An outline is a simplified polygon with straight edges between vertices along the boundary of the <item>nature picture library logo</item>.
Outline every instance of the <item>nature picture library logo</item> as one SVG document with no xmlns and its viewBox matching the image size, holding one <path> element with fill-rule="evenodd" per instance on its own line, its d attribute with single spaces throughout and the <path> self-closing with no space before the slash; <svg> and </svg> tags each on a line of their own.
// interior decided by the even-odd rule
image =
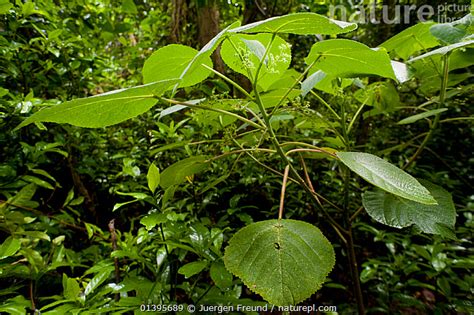
<svg viewBox="0 0 474 315">
<path fill-rule="evenodd" d="M 471 8 L 471 4 L 449 3 L 447 2 L 435 5 L 426 4 L 422 5 L 410 4 L 405 4 L 385 5 L 372 1 L 368 4 L 365 0 L 353 1 L 349 0 L 348 4 L 329 5 L 329 13 L 330 17 L 335 19 L 362 24 L 411 24 L 417 21 L 424 22 L 431 20 L 437 21 L 439 23 L 448 23 L 459 19 L 470 12 Z"/>
</svg>

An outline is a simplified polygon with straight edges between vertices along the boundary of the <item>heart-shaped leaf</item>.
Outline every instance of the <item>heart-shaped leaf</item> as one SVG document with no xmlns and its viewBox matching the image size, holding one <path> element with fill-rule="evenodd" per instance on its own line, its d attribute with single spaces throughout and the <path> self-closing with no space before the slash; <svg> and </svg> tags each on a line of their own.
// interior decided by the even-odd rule
<svg viewBox="0 0 474 315">
<path fill-rule="evenodd" d="M 437 204 L 436 200 L 431 196 L 430 192 L 413 177 L 407 173 L 386 161 L 378 157 L 371 154 L 359 152 L 338 152 L 337 155 L 343 163 L 353 171 L 372 184 L 388 192 L 407 199 L 424 204 L 433 205 Z"/>
<path fill-rule="evenodd" d="M 420 181 L 427 188 L 438 203 L 437 205 L 429 205 L 423 204 L 402 198 L 385 192 L 381 190 L 371 191 L 367 191 L 362 195 L 362 199 L 364 207 L 370 216 L 375 220 L 379 222 L 392 227 L 401 228 L 415 224 L 425 233 L 438 234 L 446 237 L 455 238 L 453 231 L 456 218 L 456 210 L 450 193 L 446 191 L 442 188 L 427 181 Z"/>
<path fill-rule="evenodd" d="M 251 224 L 238 231 L 229 242 L 229 246 L 225 250 L 224 260 L 226 268 L 235 275 L 239 277 L 249 289 L 259 294 L 270 303 L 281 306 L 297 304 L 309 297 L 320 288 L 335 264 L 335 254 L 331 245 L 318 228 L 306 222 L 293 220 L 268 220 Z"/>
</svg>

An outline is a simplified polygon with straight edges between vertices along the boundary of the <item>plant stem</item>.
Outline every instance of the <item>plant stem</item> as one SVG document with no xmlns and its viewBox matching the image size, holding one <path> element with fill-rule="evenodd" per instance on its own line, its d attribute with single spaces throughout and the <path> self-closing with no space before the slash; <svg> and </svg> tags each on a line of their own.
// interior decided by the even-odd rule
<svg viewBox="0 0 474 315">
<path fill-rule="evenodd" d="M 333 115 L 334 115 L 339 121 L 340 117 L 328 103 L 320 96 L 312 90 L 310 90 L 310 93 L 318 99 Z"/>
<path fill-rule="evenodd" d="M 253 97 L 243 88 L 237 83 L 232 80 L 226 76 L 217 71 L 210 67 L 204 64 L 201 65 L 214 73 L 225 81 L 229 83 L 239 90 L 240 92 L 251 100 L 253 100 Z"/>
<path fill-rule="evenodd" d="M 285 194 L 289 171 L 289 166 L 288 164 L 285 168 L 282 185 L 280 199 L 279 211 L 278 215 L 278 219 L 281 220 L 283 216 L 284 204 Z"/>
<path fill-rule="evenodd" d="M 441 113 L 436 114 L 433 122 L 428 133 L 419 147 L 412 157 L 408 161 L 403 168 L 404 169 L 408 168 L 419 156 L 425 148 L 428 143 L 431 139 L 435 130 L 436 130 L 440 121 L 440 117 Z M 441 79 L 441 86 L 439 98 L 438 103 L 436 109 L 439 109 L 445 102 L 449 73 L 449 59 L 450 53 L 448 53 L 443 56 L 443 73 Z"/>
<path fill-rule="evenodd" d="M 115 229 L 115 219 L 113 219 L 108 223 L 108 227 L 110 232 L 111 238 L 112 250 L 115 251 L 117 250 L 117 237 Z M 115 278 L 115 282 L 117 286 L 120 281 L 120 275 L 119 262 L 117 257 L 114 257 Z M 115 301 L 119 301 L 120 299 L 120 293 L 116 293 L 115 296 Z"/>
<path fill-rule="evenodd" d="M 344 187 L 343 205 L 344 215 L 344 219 L 348 233 L 346 246 L 347 246 L 349 262 L 354 289 L 354 293 L 357 303 L 359 315 L 365 314 L 365 309 L 361 286 L 357 260 L 355 249 L 354 239 L 352 229 L 352 224 L 350 214 L 349 194 L 350 192 L 350 171 L 347 166 L 341 164 L 340 166 L 342 172 Z M 345 101 L 341 100 L 341 117 L 340 122 L 345 145 L 345 150 L 350 152 L 350 140 L 348 134 L 348 128 L 346 125 L 346 110 Z"/>
<path fill-rule="evenodd" d="M 358 307 L 358 311 L 360 315 L 365 314 L 365 310 L 362 292 L 360 283 L 358 267 L 355 251 L 355 246 L 353 236 L 352 228 L 350 225 L 348 229 L 349 232 L 347 238 L 348 243 L 347 244 L 348 251 L 351 270 L 351 275 L 354 282 L 354 289 L 356 297 Z"/>
</svg>

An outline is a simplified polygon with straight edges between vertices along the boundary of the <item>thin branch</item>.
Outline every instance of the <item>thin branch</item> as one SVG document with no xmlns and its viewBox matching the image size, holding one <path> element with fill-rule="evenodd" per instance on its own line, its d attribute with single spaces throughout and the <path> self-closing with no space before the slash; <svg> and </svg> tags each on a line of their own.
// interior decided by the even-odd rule
<svg viewBox="0 0 474 315">
<path fill-rule="evenodd" d="M 243 88 L 240 85 L 221 73 L 208 66 L 204 64 L 201 65 L 215 74 L 221 78 L 225 81 L 229 83 L 239 90 L 242 93 L 251 100 L 253 100 L 253 97 Z"/>
<path fill-rule="evenodd" d="M 195 108 L 217 112 L 226 115 L 231 116 L 256 128 L 261 129 L 265 129 L 265 127 L 258 124 L 250 120 L 239 115 L 222 109 L 204 106 L 199 105 L 190 103 L 189 102 L 179 101 L 174 100 L 165 98 L 160 98 L 163 100 L 172 104 L 186 106 L 191 108 Z"/>
<path fill-rule="evenodd" d="M 115 219 L 113 219 L 109 221 L 108 226 L 110 232 L 111 238 L 112 251 L 116 251 L 117 249 L 117 237 L 114 224 L 115 223 Z M 115 278 L 115 282 L 117 285 L 120 281 L 120 271 L 119 266 L 118 257 L 114 257 Z M 116 293 L 115 296 L 115 301 L 119 301 L 120 299 L 120 293 Z"/>
</svg>

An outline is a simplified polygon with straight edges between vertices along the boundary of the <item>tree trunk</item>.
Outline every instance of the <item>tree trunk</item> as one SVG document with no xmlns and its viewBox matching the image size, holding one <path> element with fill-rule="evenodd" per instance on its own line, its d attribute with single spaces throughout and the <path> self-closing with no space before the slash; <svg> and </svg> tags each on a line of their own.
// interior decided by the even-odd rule
<svg viewBox="0 0 474 315">
<path fill-rule="evenodd" d="M 187 9 L 186 0 L 172 0 L 172 7 L 171 24 L 170 39 L 169 37 L 171 43 L 180 43 L 181 39 L 181 32 L 183 31 L 183 27 L 186 25 Z"/>
<path fill-rule="evenodd" d="M 203 5 L 197 7 L 198 36 L 199 46 L 202 47 L 207 44 L 210 40 L 218 34 L 220 30 L 220 16 L 219 9 L 215 0 L 209 0 Z M 214 65 L 214 69 L 224 74 L 224 64 L 221 58 L 220 59 L 219 48 L 213 53 L 212 58 Z"/>
</svg>

